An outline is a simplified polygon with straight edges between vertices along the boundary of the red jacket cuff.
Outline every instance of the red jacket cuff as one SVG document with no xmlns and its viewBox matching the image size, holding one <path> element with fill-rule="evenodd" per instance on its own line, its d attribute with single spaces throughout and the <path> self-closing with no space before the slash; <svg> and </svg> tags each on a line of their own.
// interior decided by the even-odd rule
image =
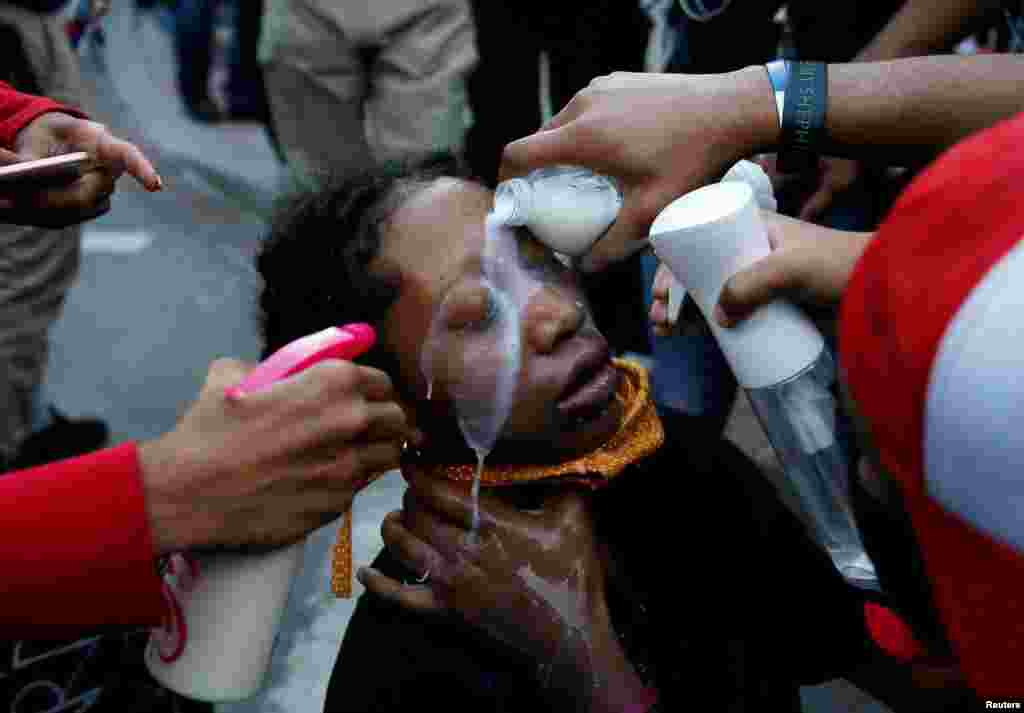
<svg viewBox="0 0 1024 713">
<path fill-rule="evenodd" d="M 153 544 L 147 518 L 136 444 L 127 444 L 81 457 L 0 476 L 0 630 L 4 637 L 45 638 L 97 627 L 154 625 L 159 623 L 164 610 L 160 579 L 155 569 Z"/>
<path fill-rule="evenodd" d="M 5 83 L 0 82 L 0 146 L 7 148 L 13 147 L 17 135 L 26 125 L 39 116 L 45 113 L 55 111 L 69 114 L 82 118 L 86 118 L 85 114 L 78 110 L 61 104 L 47 98 L 24 94 L 15 90 Z"/>
</svg>

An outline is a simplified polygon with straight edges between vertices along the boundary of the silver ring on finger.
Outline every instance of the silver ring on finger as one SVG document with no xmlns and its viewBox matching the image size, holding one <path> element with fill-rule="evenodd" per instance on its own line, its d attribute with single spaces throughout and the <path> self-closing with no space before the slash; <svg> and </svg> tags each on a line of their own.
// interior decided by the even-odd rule
<svg viewBox="0 0 1024 713">
<path fill-rule="evenodd" d="M 426 585 L 429 581 L 430 575 L 430 571 L 431 570 L 427 569 L 422 576 L 411 581 L 405 582 L 410 585 L 416 584 L 417 585 Z"/>
</svg>

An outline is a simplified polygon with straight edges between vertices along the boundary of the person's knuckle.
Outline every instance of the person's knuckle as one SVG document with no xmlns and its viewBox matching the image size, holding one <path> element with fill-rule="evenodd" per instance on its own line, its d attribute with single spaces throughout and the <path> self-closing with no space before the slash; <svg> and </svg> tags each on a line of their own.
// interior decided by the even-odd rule
<svg viewBox="0 0 1024 713">
<path fill-rule="evenodd" d="M 640 221 L 645 224 L 651 224 L 663 207 L 663 200 L 658 192 L 650 190 L 642 190 L 635 196 L 635 207 L 637 216 Z"/>
<path fill-rule="evenodd" d="M 586 112 L 593 104 L 596 97 L 600 90 L 599 85 L 595 83 L 602 78 L 597 78 L 589 85 L 583 89 L 576 92 L 567 104 L 565 108 L 571 115 L 578 116 Z"/>
<path fill-rule="evenodd" d="M 368 429 L 370 422 L 370 410 L 365 400 L 360 395 L 349 393 L 338 399 L 337 395 L 326 412 L 327 418 L 324 419 L 327 431 L 336 437 L 349 441 Z"/>
<path fill-rule="evenodd" d="M 324 384 L 328 397 L 339 392 L 350 392 L 356 389 L 363 380 L 362 367 L 351 362 L 341 360 L 331 359 L 321 363 Z"/>
<path fill-rule="evenodd" d="M 407 429 L 409 424 L 407 415 L 405 411 L 398 403 L 392 401 L 377 405 L 378 409 L 370 415 L 373 422 L 371 425 L 376 425 L 389 431 L 403 432 Z"/>
<path fill-rule="evenodd" d="M 353 387 L 357 386 L 361 388 L 365 391 L 371 389 L 379 394 L 381 398 L 386 399 L 394 394 L 394 386 L 393 381 L 389 374 L 373 367 L 363 366 L 356 366 L 353 376 L 354 380 Z"/>
<path fill-rule="evenodd" d="M 363 398 L 352 396 L 339 410 L 337 425 L 337 430 L 350 435 L 356 435 L 365 432 L 371 424 L 372 416 L 369 405 Z"/>
<path fill-rule="evenodd" d="M 501 162 L 502 166 L 514 171 L 519 165 L 522 159 L 522 147 L 511 144 L 507 144 L 502 150 L 501 157 Z"/>
<path fill-rule="evenodd" d="M 584 502 L 578 498 L 572 498 L 563 504 L 561 511 L 558 525 L 561 532 L 569 532 L 577 530 L 581 522 L 585 520 L 586 516 L 586 507 Z"/>
<path fill-rule="evenodd" d="M 238 360 L 226 357 L 220 357 L 213 360 L 208 369 L 208 379 L 226 379 L 236 375 L 239 379 L 245 374 L 245 366 Z"/>
<path fill-rule="evenodd" d="M 363 450 L 366 446 L 348 445 L 340 451 L 330 466 L 333 476 L 332 481 L 343 486 L 346 491 L 353 481 L 361 477 L 364 470 L 364 455 Z"/>
<path fill-rule="evenodd" d="M 396 441 L 385 442 L 381 447 L 382 451 L 378 468 L 383 469 L 388 469 L 398 467 L 401 460 L 401 445 Z"/>
<path fill-rule="evenodd" d="M 381 537 L 384 543 L 389 546 L 393 544 L 397 540 L 400 529 L 399 524 L 393 516 L 390 514 L 383 518 L 380 529 Z"/>
<path fill-rule="evenodd" d="M 339 399 L 338 392 L 333 373 L 334 366 L 327 362 L 323 362 L 310 369 L 300 377 L 305 383 L 303 407 L 312 415 L 321 413 L 331 408 L 335 408 L 345 403 L 345 399 Z"/>
</svg>

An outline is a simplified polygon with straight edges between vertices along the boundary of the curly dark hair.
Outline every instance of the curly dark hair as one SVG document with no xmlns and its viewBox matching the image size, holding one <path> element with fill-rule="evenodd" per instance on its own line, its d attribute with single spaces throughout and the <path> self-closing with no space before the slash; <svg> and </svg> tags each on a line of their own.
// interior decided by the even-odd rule
<svg viewBox="0 0 1024 713">
<path fill-rule="evenodd" d="M 404 200 L 428 183 L 440 177 L 469 178 L 463 163 L 451 153 L 438 153 L 404 162 L 381 164 L 354 175 L 328 179 L 320 190 L 299 193 L 281 203 L 255 262 L 264 283 L 258 302 L 264 357 L 293 340 L 328 327 L 353 322 L 366 322 L 378 328 L 399 295 L 400 284 L 369 272 L 369 265 L 380 251 L 384 224 Z M 379 345 L 357 360 L 395 375 L 396 359 Z"/>
</svg>

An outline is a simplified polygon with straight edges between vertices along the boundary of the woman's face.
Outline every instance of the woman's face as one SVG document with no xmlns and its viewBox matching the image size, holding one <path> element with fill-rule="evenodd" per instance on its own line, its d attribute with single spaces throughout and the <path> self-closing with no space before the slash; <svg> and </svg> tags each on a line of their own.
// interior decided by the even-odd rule
<svg viewBox="0 0 1024 713">
<path fill-rule="evenodd" d="M 380 329 L 382 344 L 399 359 L 401 386 L 415 397 L 418 426 L 430 435 L 451 435 L 457 413 L 483 417 L 499 404 L 503 378 L 510 376 L 508 414 L 494 453 L 504 459 L 538 461 L 564 459 L 594 449 L 614 434 L 621 418 L 621 406 L 614 398 L 620 375 L 611 367 L 608 343 L 596 329 L 573 271 L 525 231 L 505 236 L 503 250 L 516 256 L 495 274 L 492 262 L 485 264 L 485 218 L 493 203 L 493 193 L 474 183 L 441 178 L 410 194 L 385 226 L 382 250 L 370 269 L 399 280 L 399 297 Z"/>
</svg>

